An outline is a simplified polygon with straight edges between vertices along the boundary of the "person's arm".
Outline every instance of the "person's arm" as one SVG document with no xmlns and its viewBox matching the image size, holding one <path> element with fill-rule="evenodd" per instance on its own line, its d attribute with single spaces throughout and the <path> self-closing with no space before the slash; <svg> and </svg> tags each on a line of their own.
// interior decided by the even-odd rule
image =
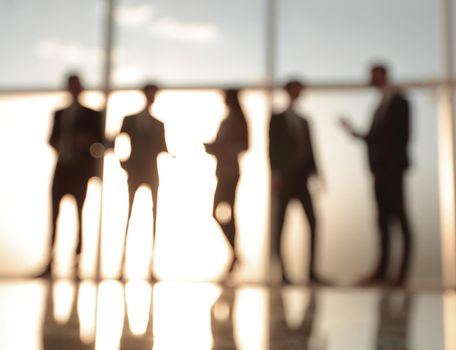
<svg viewBox="0 0 456 350">
<path fill-rule="evenodd" d="M 279 165 L 280 159 L 280 155 L 278 151 L 278 140 L 276 128 L 276 117 L 273 115 L 271 118 L 269 125 L 269 147 L 268 152 L 271 170 L 271 186 L 273 192 L 281 190 L 282 184 L 282 173 L 280 170 Z"/>
<path fill-rule="evenodd" d="M 309 141 L 307 146 L 309 150 L 310 154 L 310 176 L 314 179 L 311 181 L 315 184 L 312 186 L 318 190 L 325 190 L 326 186 L 324 178 L 320 168 L 318 167 L 315 155 L 315 151 L 310 123 L 310 122 L 306 121 L 306 125 L 305 129 L 307 134 L 305 138 Z"/>
<path fill-rule="evenodd" d="M 51 130 L 51 134 L 49 139 L 49 143 L 58 153 L 58 146 L 60 131 L 60 122 L 59 113 L 55 111 L 53 121 L 53 125 Z"/>
<path fill-rule="evenodd" d="M 94 136 L 94 142 L 97 142 L 103 144 L 104 140 L 104 132 L 102 122 L 102 114 L 103 112 L 98 111 L 94 111 L 94 115 L 96 122 L 95 121 Z"/>
<path fill-rule="evenodd" d="M 165 132 L 165 127 L 163 123 L 160 123 L 160 132 L 159 145 L 158 149 L 162 152 L 169 153 L 167 148 Z"/>
<path fill-rule="evenodd" d="M 122 124 L 120 129 L 118 133 L 111 139 L 112 147 L 115 147 L 115 144 L 118 137 L 123 134 L 128 135 L 129 139 L 130 138 L 130 134 L 128 125 L 129 123 L 129 117 L 127 116 L 125 116 L 122 121 Z"/>
<path fill-rule="evenodd" d="M 307 146 L 309 150 L 310 160 L 310 174 L 318 176 L 318 172 L 315 157 L 314 150 L 311 133 L 310 127 L 310 123 L 306 121 L 305 122 L 305 126 L 306 138 L 308 142 Z"/>
<path fill-rule="evenodd" d="M 223 120 L 221 124 L 217 133 L 216 137 L 214 141 L 208 143 L 204 143 L 204 146 L 207 153 L 216 156 L 221 152 L 223 151 L 223 140 L 221 135 L 224 133 L 224 129 L 226 126 L 226 120 Z"/>
<path fill-rule="evenodd" d="M 276 117 L 273 115 L 271 118 L 269 125 L 269 151 L 268 153 L 272 172 L 277 171 L 278 167 L 279 159 L 280 156 L 277 151 L 278 149 L 277 145 L 276 122 Z"/>
<path fill-rule="evenodd" d="M 241 125 L 241 128 L 239 136 L 239 148 L 241 152 L 243 151 L 247 151 L 249 148 L 249 136 L 247 123 L 244 119 Z"/>
<path fill-rule="evenodd" d="M 367 134 L 363 133 L 360 132 L 354 129 L 350 121 L 347 119 L 343 117 L 342 116 L 339 120 L 339 123 L 343 130 L 352 136 L 352 137 L 364 140 L 368 139 L 367 138 Z"/>
<path fill-rule="evenodd" d="M 129 117 L 127 116 L 123 118 L 121 128 L 119 132 L 113 137 L 112 141 L 113 147 L 115 151 L 118 156 L 118 160 L 123 170 L 128 171 L 126 165 L 131 155 L 131 141 L 129 129 Z M 124 142 L 128 140 L 127 146 L 129 151 L 121 152 L 125 149 L 118 147 L 121 147 L 119 142 Z"/>
<path fill-rule="evenodd" d="M 206 153 L 213 155 L 215 155 L 219 152 L 217 152 L 219 141 L 219 136 L 218 138 L 219 133 L 218 133 L 215 140 L 213 142 L 205 143 L 204 144 L 205 149 Z"/>
<path fill-rule="evenodd" d="M 398 135 L 397 134 L 398 139 L 397 142 L 400 149 L 405 150 L 409 141 L 410 135 L 410 109 L 408 101 L 404 99 L 402 99 L 398 109 L 398 118 L 399 122 Z"/>
</svg>

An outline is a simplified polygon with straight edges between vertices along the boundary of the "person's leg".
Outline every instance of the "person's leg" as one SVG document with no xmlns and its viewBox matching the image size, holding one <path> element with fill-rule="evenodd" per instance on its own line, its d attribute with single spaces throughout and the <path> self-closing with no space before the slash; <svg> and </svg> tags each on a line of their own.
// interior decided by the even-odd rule
<svg viewBox="0 0 456 350">
<path fill-rule="evenodd" d="M 213 205 L 213 209 L 212 213 L 213 217 L 220 226 L 221 222 L 219 205 L 223 202 L 226 195 L 225 194 L 223 180 L 218 178 L 216 187 L 214 195 Z"/>
<path fill-rule="evenodd" d="M 157 216 L 158 204 L 158 189 L 159 185 L 158 178 L 158 173 L 157 176 L 149 185 L 151 193 L 152 201 L 152 218 L 153 222 L 152 233 L 152 254 L 150 262 L 149 269 L 151 274 L 151 278 L 154 279 L 156 278 L 154 274 L 154 266 L 156 243 Z"/>
<path fill-rule="evenodd" d="M 308 223 L 309 227 L 310 239 L 310 246 L 309 269 L 309 276 L 310 280 L 317 280 L 316 268 L 317 252 L 316 253 L 317 245 L 317 223 L 313 204 L 312 199 L 307 187 L 305 187 L 300 191 L 299 195 L 299 199 L 303 207 Z"/>
<path fill-rule="evenodd" d="M 377 208 L 377 220 L 379 239 L 379 243 L 380 249 L 378 263 L 373 276 L 374 279 L 384 280 L 386 277 L 386 273 L 388 268 L 389 256 L 389 248 L 390 234 L 389 230 L 390 212 L 391 210 L 389 200 L 390 195 L 389 191 L 389 187 L 384 179 L 375 179 L 375 196 Z"/>
<path fill-rule="evenodd" d="M 154 177 L 149 185 L 150 191 L 151 191 L 152 203 L 152 209 L 153 229 L 153 233 L 152 231 L 153 239 L 153 246 L 155 243 L 156 234 L 157 220 L 158 200 L 158 186 L 159 188 L 158 174 Z"/>
<path fill-rule="evenodd" d="M 76 277 L 79 273 L 79 266 L 81 258 L 83 239 L 82 230 L 83 232 L 83 208 L 87 193 L 87 189 L 89 178 L 88 176 L 82 176 L 82 178 L 73 178 L 71 193 L 74 197 L 76 202 L 77 210 L 77 233 L 76 253 L 75 262 L 75 267 Z"/>
<path fill-rule="evenodd" d="M 121 274 L 122 276 L 125 266 L 126 255 L 127 241 L 128 233 L 132 211 L 133 204 L 136 192 L 139 187 L 139 184 L 134 181 L 129 180 L 128 183 L 129 199 L 128 206 L 127 223 L 126 221 L 125 235 L 123 245 L 122 253 L 121 266 Z"/>
<path fill-rule="evenodd" d="M 44 271 L 43 274 L 49 274 L 51 271 L 54 252 L 56 238 L 57 228 L 57 222 L 59 214 L 60 207 L 60 203 L 64 195 L 64 192 L 62 186 L 61 180 L 56 169 L 56 173 L 53 180 L 51 193 L 52 199 L 52 214 L 50 232 L 50 245 L 49 258 Z"/>
<path fill-rule="evenodd" d="M 230 215 L 228 222 L 224 224 L 223 230 L 232 249 L 233 255 L 233 262 L 231 268 L 232 270 L 234 264 L 239 261 L 239 259 L 236 248 L 236 216 L 235 211 L 236 191 L 238 179 L 233 179 L 227 183 L 227 189 L 228 195 L 226 199 L 226 203 L 229 209 Z"/>
<path fill-rule="evenodd" d="M 83 207 L 86 197 L 87 193 L 88 179 L 83 179 L 79 185 L 77 191 L 73 194 L 75 198 L 77 207 L 77 215 L 78 231 L 76 251 L 76 256 L 80 256 L 82 249 L 82 217 Z"/>
<path fill-rule="evenodd" d="M 290 280 L 286 271 L 285 263 L 285 259 L 282 250 L 282 236 L 286 213 L 289 202 L 291 198 L 288 194 L 282 193 L 278 193 L 276 200 L 277 204 L 276 213 L 276 221 L 272 231 L 272 256 L 278 259 L 280 266 L 282 274 L 282 281 L 286 283 L 290 283 Z"/>
<path fill-rule="evenodd" d="M 213 216 L 220 226 L 232 250 L 233 258 L 229 270 L 233 270 L 235 264 L 238 260 L 236 250 L 236 239 L 235 208 L 235 195 L 238 179 L 224 178 L 219 178 L 218 181 L 214 197 Z"/>
<path fill-rule="evenodd" d="M 409 273 L 413 247 L 412 235 L 408 218 L 405 201 L 404 190 L 404 184 L 403 173 L 399 173 L 393 180 L 393 190 L 394 198 L 393 196 L 394 213 L 398 220 L 400 225 L 403 243 L 402 246 L 402 257 L 398 277 L 395 283 L 398 284 L 403 284 L 407 280 Z"/>
<path fill-rule="evenodd" d="M 60 207 L 60 203 L 62 199 L 64 194 L 59 190 L 57 189 L 53 189 L 52 198 L 52 212 L 51 233 L 51 257 L 53 252 L 54 246 L 56 240 L 57 226 L 57 222 L 59 214 Z"/>
</svg>

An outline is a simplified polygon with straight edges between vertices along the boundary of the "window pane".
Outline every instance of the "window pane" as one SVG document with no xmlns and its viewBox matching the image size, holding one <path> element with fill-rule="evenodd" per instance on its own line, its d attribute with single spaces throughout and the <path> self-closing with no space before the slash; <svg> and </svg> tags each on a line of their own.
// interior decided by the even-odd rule
<svg viewBox="0 0 456 350">
<path fill-rule="evenodd" d="M 0 35 L 2 62 L 0 69 L 0 85 L 8 87 L 13 86 L 56 86 L 62 84 L 62 77 L 69 70 L 78 70 L 86 82 L 90 84 L 100 83 L 100 68 L 102 57 L 102 41 L 101 34 L 104 21 L 103 10 L 104 0 L 83 0 L 79 1 L 65 0 L 44 0 L 40 1 L 18 0 L 0 1 Z"/>
<path fill-rule="evenodd" d="M 255 83 L 264 80 L 264 49 L 265 45 L 264 0 L 253 0 L 247 1 L 201 0 L 186 2 L 171 0 L 158 0 L 151 2 L 132 0 L 120 0 L 118 6 L 116 16 L 116 62 L 113 76 L 116 84 L 138 84 L 147 79 L 159 80 L 162 84 L 204 84 Z"/>
<path fill-rule="evenodd" d="M 291 75 L 297 74 L 314 79 L 336 80 L 357 78 L 364 81 L 365 67 L 371 60 L 386 59 L 398 73 L 399 78 L 433 77 L 442 73 L 442 40 L 441 7 L 440 3 L 432 0 L 404 0 L 400 1 L 390 0 L 381 1 L 367 0 L 349 0 L 338 2 L 323 0 L 280 0 L 278 15 L 278 41 L 277 50 L 278 64 L 277 79 L 286 79 Z"/>
</svg>

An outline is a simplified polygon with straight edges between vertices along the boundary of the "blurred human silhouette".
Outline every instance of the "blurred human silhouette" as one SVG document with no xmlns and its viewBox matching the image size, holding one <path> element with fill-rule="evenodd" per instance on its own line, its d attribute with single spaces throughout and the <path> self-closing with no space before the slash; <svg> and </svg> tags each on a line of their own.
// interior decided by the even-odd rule
<svg viewBox="0 0 456 350">
<path fill-rule="evenodd" d="M 402 248 L 402 259 L 398 276 L 393 283 L 397 285 L 402 285 L 408 277 L 412 248 L 412 235 L 406 210 L 404 194 L 404 176 L 409 164 L 407 148 L 410 134 L 410 110 L 408 101 L 404 94 L 390 84 L 387 68 L 383 65 L 374 65 L 371 69 L 370 84 L 380 90 L 382 97 L 380 102 L 374 113 L 369 131 L 365 134 L 356 131 L 346 119 L 341 119 L 341 125 L 352 136 L 365 142 L 367 146 L 369 165 L 374 181 L 374 190 L 377 209 L 377 216 L 380 246 L 380 257 L 375 271 L 360 284 L 367 284 L 386 281 L 390 256 L 390 226 L 397 221 L 400 225 L 403 243 Z"/>
<path fill-rule="evenodd" d="M 128 173 L 129 206 L 126 233 L 127 234 L 131 216 L 133 203 L 136 192 L 141 185 L 147 185 L 150 189 L 152 197 L 153 237 L 153 246 L 155 243 L 155 236 L 157 216 L 159 177 L 157 162 L 157 156 L 162 152 L 167 152 L 164 124 L 151 115 L 150 110 L 155 100 L 159 88 L 156 85 L 148 84 L 142 88 L 146 103 L 144 108 L 140 113 L 125 117 L 119 134 L 125 133 L 130 137 L 131 151 L 129 158 L 125 161 L 121 161 L 121 166 Z M 122 267 L 124 267 L 126 250 L 127 236 L 125 236 L 124 247 L 122 261 Z"/>
<path fill-rule="evenodd" d="M 235 350 L 239 347 L 236 344 L 234 326 L 234 309 L 236 290 L 232 288 L 224 288 L 218 299 L 216 300 L 211 309 L 211 327 L 213 339 L 213 343 L 212 350 L 221 350 L 230 349 Z"/>
<path fill-rule="evenodd" d="M 273 214 L 272 253 L 279 258 L 282 272 L 282 282 L 291 283 L 285 267 L 284 257 L 281 248 L 282 234 L 286 212 L 289 202 L 293 199 L 298 199 L 302 205 L 309 225 L 310 241 L 309 278 L 311 283 L 325 283 L 317 275 L 316 270 L 317 252 L 317 221 L 314 210 L 312 198 L 308 188 L 308 179 L 312 176 L 318 176 L 318 172 L 313 149 L 309 122 L 295 111 L 295 104 L 305 87 L 301 82 L 292 80 L 284 86 L 289 98 L 289 104 L 285 111 L 271 116 L 269 131 L 269 153 L 271 169 L 273 199 L 275 209 Z"/>
<path fill-rule="evenodd" d="M 378 319 L 378 325 L 376 345 L 376 349 L 379 350 L 396 349 L 405 350 L 409 349 L 408 338 L 410 323 L 410 319 L 413 307 L 412 296 L 408 294 L 397 292 L 396 293 L 386 290 L 382 294 L 379 302 Z"/>
<path fill-rule="evenodd" d="M 43 349 L 95 349 L 95 339 L 83 339 L 81 336 L 81 321 L 78 312 L 78 305 L 80 285 L 74 284 L 70 286 L 75 290 L 74 296 L 69 305 L 71 309 L 67 320 L 60 320 L 55 317 L 56 313 L 56 304 L 55 299 L 58 297 L 56 293 L 55 283 L 48 282 L 47 285 L 47 294 L 42 329 L 42 333 Z M 65 295 L 61 294 L 60 297 L 66 296 L 69 290 L 65 290 Z M 91 313 L 95 314 L 95 310 L 86 310 Z"/>
<path fill-rule="evenodd" d="M 49 261 L 42 275 L 50 275 L 52 266 L 53 254 L 60 203 L 63 197 L 68 194 L 74 197 L 77 205 L 78 225 L 78 237 L 76 251 L 78 261 L 81 252 L 82 244 L 82 211 L 87 191 L 88 182 L 91 177 L 99 176 L 100 166 L 100 160 L 95 158 L 92 146 L 103 141 L 102 118 L 101 113 L 81 105 L 79 98 L 83 88 L 78 75 L 70 75 L 67 80 L 67 90 L 72 100 L 69 106 L 55 112 L 52 130 L 49 142 L 58 155 L 52 183 L 52 204 L 51 249 Z"/>
<path fill-rule="evenodd" d="M 271 300 L 270 311 L 271 317 L 270 324 L 270 337 L 269 350 L 289 349 L 318 350 L 323 349 L 322 345 L 317 342 L 314 330 L 315 318 L 318 312 L 317 293 L 315 289 L 306 290 L 309 294 L 308 304 L 301 315 L 299 322 L 292 324 L 288 321 L 286 316 L 285 301 L 287 297 L 285 289 L 276 289 L 271 291 Z M 296 287 L 285 287 L 288 288 L 298 288 Z M 304 292 L 302 289 L 298 292 Z"/>
<path fill-rule="evenodd" d="M 221 124 L 215 140 L 211 143 L 205 145 L 206 151 L 216 157 L 217 161 L 216 176 L 218 181 L 214 196 L 213 215 L 215 219 L 221 227 L 232 249 L 233 254 L 231 263 L 228 270 L 228 274 L 232 272 L 235 266 L 239 261 L 238 253 L 236 251 L 236 224 L 235 209 L 236 191 L 240 175 L 239 162 L 239 155 L 248 149 L 249 145 L 249 139 L 246 119 L 239 101 L 239 90 L 229 89 L 224 92 L 225 96 L 225 101 L 228 112 L 227 116 Z"/>
</svg>

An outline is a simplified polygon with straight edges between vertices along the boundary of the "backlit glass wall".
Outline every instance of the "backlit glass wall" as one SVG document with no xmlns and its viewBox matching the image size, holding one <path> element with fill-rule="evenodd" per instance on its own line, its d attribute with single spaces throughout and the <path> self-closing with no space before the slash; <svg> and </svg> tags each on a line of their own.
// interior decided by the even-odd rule
<svg viewBox="0 0 456 350">
<path fill-rule="evenodd" d="M 190 2 L 120 0 L 116 3 L 112 78 L 114 88 L 137 88 L 147 81 L 156 81 L 165 88 L 159 95 L 153 113 L 165 123 L 167 144 L 176 159 L 164 154 L 159 157 L 159 170 L 162 175 L 155 270 L 160 277 L 176 279 L 217 279 L 226 267 L 229 251 L 221 232 L 211 217 L 215 161 L 203 151 L 202 143 L 213 139 L 226 112 L 220 92 L 213 87 L 237 85 L 248 88 L 242 94 L 242 105 L 246 112 L 252 147 L 241 159 L 242 175 L 238 191 L 239 247 L 246 264 L 239 275 L 248 280 L 266 279 L 269 241 L 269 173 L 267 159 L 268 98 L 265 89 L 252 89 L 266 80 L 266 1 L 194 1 Z M 279 0 L 277 4 L 276 72 L 275 81 L 278 85 L 291 77 L 303 78 L 311 86 L 300 102 L 300 109 L 312 123 L 318 159 L 325 181 L 324 189 L 314 192 L 321 226 L 318 267 L 322 274 L 341 282 L 352 281 L 366 273 L 374 263 L 376 242 L 375 215 L 370 176 L 367 168 L 365 149 L 340 131 L 336 122 L 341 115 L 347 116 L 359 129 L 366 129 L 378 97 L 372 90 L 313 90 L 313 84 L 338 82 L 359 83 L 366 81 L 369 62 L 385 59 L 391 65 L 394 81 L 426 81 L 443 75 L 441 6 L 431 0 L 387 2 L 352 0 L 337 4 L 321 1 Z M 5 94 L 0 97 L 0 144 L 5 164 L 0 185 L 0 269 L 2 276 L 36 273 L 47 255 L 49 220 L 49 191 L 56 155 L 47 144 L 54 110 L 67 104 L 61 91 L 52 93 L 22 94 Z M 64 75 L 69 71 L 78 70 L 87 86 L 101 86 L 103 59 L 103 35 L 107 8 L 105 1 L 45 1 L 38 4 L 23 0 L 0 3 L 2 62 L 0 69 L 0 90 L 39 88 L 62 89 Z M 408 204 L 416 237 L 412 277 L 418 282 L 440 283 L 440 250 L 437 178 L 437 88 L 407 89 L 412 108 L 411 168 L 407 180 Z M 105 277 L 115 277 L 119 274 L 120 251 L 124 237 L 126 201 L 126 174 L 119 168 L 118 149 L 106 152 L 103 209 L 99 207 L 100 181 L 91 182 L 85 212 L 83 270 L 93 275 L 100 211 L 102 215 L 102 272 Z M 145 277 L 150 256 L 150 194 L 141 188 L 134 211 L 137 232 L 129 234 L 127 270 L 131 277 Z M 288 261 L 294 277 L 303 280 L 307 255 L 305 221 L 296 202 L 290 209 L 284 238 Z M 139 111 L 143 103 L 141 93 L 131 90 L 115 90 L 109 99 L 105 135 L 113 139 L 119 131 L 124 116 Z M 63 275 L 71 266 L 71 253 L 74 241 L 74 203 L 69 199 L 62 204 L 61 231 L 66 233 L 57 241 Z M 102 109 L 105 103 L 101 93 L 90 91 L 82 99 L 93 108 Z M 277 93 L 276 110 L 284 108 L 284 95 Z"/>
</svg>

